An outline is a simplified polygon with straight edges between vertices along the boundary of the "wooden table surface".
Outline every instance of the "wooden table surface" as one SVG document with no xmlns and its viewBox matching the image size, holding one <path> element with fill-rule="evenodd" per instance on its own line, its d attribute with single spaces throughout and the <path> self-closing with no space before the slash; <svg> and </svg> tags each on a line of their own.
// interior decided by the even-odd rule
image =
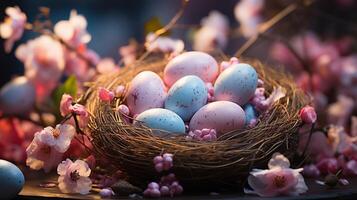
<svg viewBox="0 0 357 200">
<path fill-rule="evenodd" d="M 50 188 L 45 188 L 38 186 L 46 181 L 56 181 L 57 177 L 53 175 L 48 175 L 38 174 L 34 176 L 27 178 L 25 186 L 16 199 L 25 199 L 29 200 L 36 199 L 54 199 L 58 198 L 77 199 L 101 199 L 97 192 L 93 191 L 88 195 L 82 195 L 62 194 L 59 190 L 57 186 Z M 321 199 L 334 199 L 349 200 L 347 199 L 356 200 L 357 198 L 357 178 L 348 180 L 350 181 L 350 185 L 346 186 L 340 186 L 336 188 L 331 189 L 327 189 L 326 187 L 316 184 L 313 180 L 305 180 L 310 190 L 306 194 L 296 197 L 281 197 L 269 198 L 267 199 L 274 200 L 297 200 L 306 199 L 310 200 Z M 244 200 L 262 200 L 267 198 L 261 198 L 256 196 L 250 195 L 245 195 L 240 193 L 232 194 L 227 194 L 211 195 L 202 193 L 204 194 L 184 194 L 178 197 L 173 198 L 179 200 L 188 200 L 192 199 L 203 200 L 209 200 L 220 199 L 231 200 L 235 199 Z M 117 196 L 113 198 L 120 199 L 141 199 L 141 197 L 131 198 L 127 196 Z M 171 199 L 170 197 L 165 199 Z"/>
</svg>

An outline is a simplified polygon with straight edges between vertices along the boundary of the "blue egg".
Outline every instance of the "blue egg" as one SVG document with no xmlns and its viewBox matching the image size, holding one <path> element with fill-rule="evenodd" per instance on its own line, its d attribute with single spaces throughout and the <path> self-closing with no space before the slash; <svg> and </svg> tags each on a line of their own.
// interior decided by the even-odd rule
<svg viewBox="0 0 357 200">
<path fill-rule="evenodd" d="M 24 176 L 20 169 L 15 165 L 5 160 L 0 160 L 0 195 L 1 199 L 11 199 L 15 197 L 21 191 L 24 184 L 25 180 Z"/>
<path fill-rule="evenodd" d="M 169 110 L 160 108 L 154 108 L 145 111 L 138 115 L 134 121 L 134 125 L 138 125 L 141 124 L 148 127 L 152 129 L 157 129 L 176 134 L 184 134 L 185 132 L 185 125 L 182 119 L 175 113 Z M 158 131 L 154 131 L 154 133 L 158 133 Z"/>
<path fill-rule="evenodd" d="M 208 97 L 207 90 L 205 84 L 198 76 L 193 75 L 189 75 L 183 77 L 176 82 L 172 86 L 168 92 L 168 95 L 165 101 L 165 108 L 170 110 L 174 112 L 180 116 L 184 121 L 189 121 L 196 111 L 203 107 L 207 102 L 207 95 Z"/>
<path fill-rule="evenodd" d="M 232 66 L 223 71 L 218 77 L 214 85 L 214 95 L 216 100 L 221 100 L 231 101 L 236 103 L 241 106 L 247 103 L 254 94 L 257 87 L 258 77 L 257 73 L 253 67 L 248 64 L 241 63 Z"/>
<path fill-rule="evenodd" d="M 245 115 L 246 119 L 245 117 L 246 121 L 245 119 L 246 124 L 247 124 L 252 120 L 257 118 L 258 116 L 258 114 L 253 105 L 249 104 L 246 104 L 243 108 L 245 112 Z"/>
</svg>

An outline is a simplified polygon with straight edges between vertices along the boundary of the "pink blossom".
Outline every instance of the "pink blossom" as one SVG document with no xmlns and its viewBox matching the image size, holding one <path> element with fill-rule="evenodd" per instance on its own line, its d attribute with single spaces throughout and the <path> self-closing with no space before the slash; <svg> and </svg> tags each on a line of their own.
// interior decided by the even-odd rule
<svg viewBox="0 0 357 200">
<path fill-rule="evenodd" d="M 250 37 L 255 35 L 258 33 L 258 29 L 261 22 L 262 22 L 262 18 L 261 13 L 263 9 L 264 4 L 264 0 L 243 0 L 238 2 L 234 9 L 234 13 L 236 18 L 239 22 L 241 26 L 241 30 L 244 37 Z"/>
<path fill-rule="evenodd" d="M 337 160 L 334 158 L 323 158 L 325 159 L 321 159 L 316 165 L 318 169 L 319 169 L 322 174 L 326 174 L 330 173 L 335 174 L 338 170 L 339 168 Z"/>
<path fill-rule="evenodd" d="M 76 103 L 73 102 L 73 98 L 69 95 L 67 94 L 63 94 L 61 99 L 60 106 L 60 110 L 61 116 L 65 117 L 66 116 L 70 114 L 74 114 L 79 117 L 79 124 L 80 128 L 82 128 L 86 127 L 87 124 L 89 119 L 89 114 L 85 107 L 83 105 Z"/>
<path fill-rule="evenodd" d="M 221 73 L 226 69 L 231 66 L 239 63 L 239 62 L 238 58 L 234 57 L 233 57 L 228 61 L 222 61 L 220 65 L 220 73 Z"/>
<path fill-rule="evenodd" d="M 4 39 L 6 39 L 4 47 L 5 47 L 5 52 L 9 53 L 11 50 L 13 46 L 13 44 L 21 38 L 23 34 L 27 19 L 26 15 L 21 11 L 19 7 L 15 6 L 16 7 L 7 7 L 5 11 L 7 15 L 4 22 L 0 24 L 0 37 Z"/>
<path fill-rule="evenodd" d="M 66 94 L 63 94 L 60 102 L 60 112 L 62 117 L 63 115 L 63 117 L 67 115 L 72 113 L 72 107 L 73 99 L 70 95 Z"/>
<path fill-rule="evenodd" d="M 79 193 L 83 195 L 88 194 L 92 187 L 92 182 L 90 178 L 89 177 L 91 173 L 91 169 L 89 167 L 87 163 L 81 160 L 77 160 L 73 163 L 70 159 L 66 159 L 66 160 L 61 162 L 58 166 L 57 169 L 57 173 L 59 174 L 58 183 L 59 189 L 64 193 Z"/>
<path fill-rule="evenodd" d="M 96 67 L 97 71 L 101 74 L 113 73 L 119 71 L 119 67 L 117 66 L 112 58 L 103 58 L 97 65 Z"/>
<path fill-rule="evenodd" d="M 89 62 L 93 65 L 97 65 L 98 64 L 100 59 L 97 53 L 94 51 L 85 47 L 81 46 L 82 47 L 77 49 L 77 53 L 75 52 L 69 51 L 65 51 L 65 56 L 66 60 L 65 67 L 65 73 L 68 75 L 75 75 L 78 81 L 83 82 L 92 80 L 92 79 L 96 74 L 96 70 L 90 66 L 88 62 Z M 79 57 L 78 53 L 82 55 L 82 57 Z M 83 56 L 86 60 L 82 59 Z"/>
<path fill-rule="evenodd" d="M 305 177 L 309 177 L 313 178 L 318 177 L 320 176 L 320 172 L 318 168 L 317 169 L 316 165 L 312 164 L 307 164 L 309 165 L 305 165 L 303 170 L 303 174 Z"/>
<path fill-rule="evenodd" d="M 30 80 L 34 82 L 36 87 L 36 94 L 40 101 L 47 97 L 50 94 L 57 84 L 62 74 L 64 67 L 65 62 L 64 59 L 64 55 L 62 45 L 57 41 L 51 38 L 50 36 L 43 35 L 39 37 L 29 41 L 25 44 L 20 45 L 16 50 L 15 54 L 17 58 L 23 62 L 25 66 L 25 76 Z"/>
<path fill-rule="evenodd" d="M 265 93 L 265 89 L 263 87 L 257 88 L 253 97 L 251 100 L 251 102 L 255 107 L 258 111 L 262 112 L 267 110 L 270 109 L 271 106 L 280 99 L 286 96 L 286 90 L 279 86 L 278 88 L 274 88 L 272 92 L 267 99 L 264 94 Z"/>
<path fill-rule="evenodd" d="M 108 89 L 101 87 L 99 87 L 98 95 L 101 101 L 102 100 L 104 102 L 110 103 L 114 98 L 115 94 L 114 96 L 114 92 L 108 90 Z"/>
<path fill-rule="evenodd" d="M 60 21 L 55 25 L 54 30 L 55 34 L 61 38 L 65 42 L 73 47 L 77 47 L 80 45 L 88 43 L 91 39 L 91 37 L 87 32 L 86 27 L 87 29 L 87 22 L 84 16 L 80 15 L 78 15 L 76 11 L 72 10 L 70 14 L 69 20 L 66 20 Z"/>
<path fill-rule="evenodd" d="M 315 111 L 314 107 L 310 106 L 305 106 L 300 110 L 299 114 L 301 119 L 304 123 L 310 124 L 315 123 L 317 119 L 317 115 Z"/>
<path fill-rule="evenodd" d="M 184 50 L 184 42 L 181 40 L 176 40 L 168 37 L 162 36 L 156 36 L 155 34 L 151 33 L 149 33 L 146 37 L 145 48 L 146 46 L 147 51 L 153 52 L 157 52 L 170 53 L 176 55 L 180 53 Z"/>
<path fill-rule="evenodd" d="M 344 126 L 346 125 L 349 118 L 355 105 L 355 101 L 353 99 L 343 95 L 339 95 L 338 98 L 337 102 L 334 103 L 329 106 L 327 110 L 327 114 L 328 122 L 337 125 Z"/>
<path fill-rule="evenodd" d="M 29 146 L 26 150 L 27 156 L 26 164 L 32 169 L 38 170 L 42 168 L 47 172 L 52 168 L 58 164 L 62 158 L 62 154 L 68 150 L 71 141 L 75 134 L 75 129 L 70 125 L 57 125 L 55 129 L 51 127 L 47 127 L 41 131 L 36 133 L 33 140 Z"/>
<path fill-rule="evenodd" d="M 130 42 L 127 46 L 123 46 L 119 48 L 119 53 L 122 58 L 123 61 L 126 67 L 127 66 L 133 64 L 135 62 L 137 55 L 138 48 L 138 44 L 135 42 Z"/>
<path fill-rule="evenodd" d="M 217 134 L 215 129 L 204 129 L 200 130 L 190 131 L 186 137 L 187 140 L 191 140 L 206 141 L 213 141 L 217 139 Z"/>
<path fill-rule="evenodd" d="M 217 49 L 223 49 L 226 47 L 228 39 L 229 26 L 229 22 L 226 16 L 217 11 L 211 11 L 209 15 L 209 16 L 206 17 L 202 19 L 201 24 L 202 27 L 195 33 L 193 43 L 193 49 L 199 51 L 209 52 L 213 51 Z"/>
<path fill-rule="evenodd" d="M 248 182 L 252 190 L 244 189 L 244 192 L 250 194 L 256 194 L 263 197 L 286 196 L 297 196 L 307 191 L 308 189 L 304 181 L 303 177 L 300 173 L 303 169 L 301 168 L 297 169 L 293 169 L 289 168 L 290 165 L 289 160 L 279 153 L 275 153 L 270 161 L 268 165 L 269 169 L 266 170 L 254 169 L 253 170 L 248 178 Z"/>
</svg>

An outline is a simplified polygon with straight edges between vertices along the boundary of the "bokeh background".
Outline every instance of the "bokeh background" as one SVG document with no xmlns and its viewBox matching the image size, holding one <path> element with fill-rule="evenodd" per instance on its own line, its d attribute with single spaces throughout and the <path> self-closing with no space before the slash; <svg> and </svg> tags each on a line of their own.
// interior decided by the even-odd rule
<svg viewBox="0 0 357 200">
<path fill-rule="evenodd" d="M 63 0 L 59 1 L 37 0 L 25 0 L 21 1 L 15 0 L 2 0 L 0 4 L 0 19 L 4 18 L 4 11 L 6 7 L 17 5 L 27 14 L 29 21 L 34 21 L 37 14 L 39 13 L 38 8 L 44 6 L 51 9 L 51 19 L 54 24 L 60 20 L 68 19 L 70 11 L 74 9 L 87 18 L 88 24 L 88 31 L 93 37 L 88 46 L 97 52 L 101 57 L 112 57 L 118 61 L 118 48 L 128 43 L 129 39 L 134 38 L 139 42 L 143 42 L 145 38 L 144 27 L 145 23 L 154 17 L 158 17 L 163 24 L 167 23 L 175 14 L 180 7 L 182 1 L 178 0 L 140 0 L 126 1 L 108 0 L 104 1 L 94 0 Z M 357 26 L 352 26 L 349 24 L 357 21 L 357 8 L 356 4 L 345 6 L 336 6 L 342 1 L 354 1 L 352 0 L 323 0 L 314 4 L 315 9 L 323 14 L 323 16 L 319 16 L 314 13 L 310 15 L 304 12 L 299 11 L 292 15 L 271 30 L 280 35 L 288 35 L 296 33 L 307 28 L 314 29 L 320 33 L 325 35 L 332 34 L 357 34 Z M 231 29 L 240 26 L 234 17 L 234 7 L 239 0 L 192 0 L 178 23 L 188 25 L 198 25 L 203 17 L 207 16 L 211 10 L 217 10 L 229 17 Z M 13 53 L 5 54 L 4 49 L 0 47 L 0 86 L 6 83 L 14 76 L 18 74 L 23 74 L 23 66 L 15 57 Z M 269 41 L 261 40 L 252 48 L 246 53 L 246 56 L 257 57 L 270 61 L 267 54 Z M 289 0 L 267 0 L 265 6 L 264 15 L 268 17 L 273 15 L 287 5 L 293 1 Z M 190 32 L 186 29 L 176 29 L 171 32 L 173 37 L 181 38 L 185 41 L 186 49 L 190 51 Z M 245 40 L 241 37 L 234 37 L 234 34 L 225 52 L 229 54 L 233 54 Z M 21 43 L 37 36 L 36 33 L 25 32 L 24 36 L 17 44 Z M 1 47 L 4 40 L 0 40 Z M 336 18 L 340 21 L 331 20 Z"/>
</svg>

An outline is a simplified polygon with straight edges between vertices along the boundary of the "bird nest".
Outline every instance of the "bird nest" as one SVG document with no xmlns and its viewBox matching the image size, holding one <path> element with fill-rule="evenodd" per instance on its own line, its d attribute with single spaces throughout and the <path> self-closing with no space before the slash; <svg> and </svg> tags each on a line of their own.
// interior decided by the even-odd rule
<svg viewBox="0 0 357 200">
<path fill-rule="evenodd" d="M 246 176 L 253 167 L 264 167 L 273 153 L 278 151 L 290 157 L 296 152 L 298 140 L 298 129 L 302 123 L 298 113 L 302 107 L 309 103 L 309 99 L 301 90 L 296 87 L 292 78 L 281 71 L 265 66 L 260 62 L 256 60 L 245 61 L 253 66 L 265 84 L 266 95 L 270 94 L 274 88 L 280 86 L 286 90 L 286 96 L 278 101 L 267 112 L 260 114 L 256 127 L 232 131 L 221 136 L 214 142 L 187 141 L 184 136 L 171 135 L 167 137 L 160 137 L 149 128 L 134 126 L 125 122 L 124 117 L 115 109 L 125 101 L 125 97 L 117 97 L 110 104 L 100 101 L 98 97 L 98 87 L 103 87 L 114 90 L 119 84 L 128 85 L 134 76 L 143 71 L 150 70 L 162 76 L 167 60 L 162 58 L 158 59 L 149 58 L 136 66 L 124 67 L 120 72 L 99 77 L 88 90 L 86 104 L 92 116 L 89 123 L 94 151 L 101 157 L 105 157 L 112 165 L 117 166 L 126 173 L 131 181 L 144 184 L 149 181 L 153 181 L 157 174 L 154 169 L 153 158 L 162 153 L 174 153 L 174 166 L 172 170 L 181 182 L 189 184 L 204 183 L 224 183 L 237 180 L 242 177 Z"/>
</svg>

